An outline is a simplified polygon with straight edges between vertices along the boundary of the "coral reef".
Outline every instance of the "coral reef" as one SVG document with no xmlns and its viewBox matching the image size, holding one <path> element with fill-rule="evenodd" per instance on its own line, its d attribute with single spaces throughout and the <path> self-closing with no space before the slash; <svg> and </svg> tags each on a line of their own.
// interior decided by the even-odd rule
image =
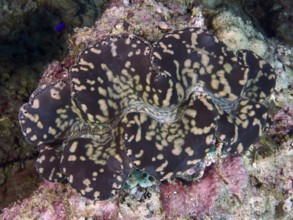
<svg viewBox="0 0 293 220">
<path fill-rule="evenodd" d="M 211 19 L 212 29 L 215 31 L 215 35 L 232 49 L 236 51 L 240 49 L 247 49 L 251 50 L 260 56 L 264 56 L 267 51 L 268 47 L 265 41 L 263 36 L 254 30 L 252 26 L 244 22 L 240 17 L 236 16 L 233 12 L 229 11 L 224 11 L 219 13 Z"/>
<path fill-rule="evenodd" d="M 225 158 L 220 165 L 214 165 L 208 168 L 201 180 L 193 182 L 187 185 L 179 181 L 163 184 L 160 188 L 160 194 L 164 211 L 166 215 L 167 219 L 175 219 L 179 217 L 187 218 L 191 218 L 195 217 L 199 218 L 209 211 L 211 216 L 218 216 L 222 214 L 218 211 L 213 214 L 212 208 L 216 200 L 220 195 L 228 192 L 236 197 L 242 193 L 242 189 L 248 186 L 248 175 L 240 157 Z M 226 209 L 221 212 L 225 213 Z"/>
<path fill-rule="evenodd" d="M 36 219 L 71 219 L 74 217 L 75 219 L 83 217 L 95 217 L 103 219 L 110 219 L 115 213 L 116 208 L 117 210 L 117 205 L 111 201 L 107 202 L 94 202 L 90 200 L 80 198 L 80 196 L 69 188 L 62 184 L 53 183 L 47 182 L 43 182 L 35 192 L 29 199 L 25 199 L 22 204 L 14 207 L 10 211 L 4 210 L 2 217 L 5 219 L 15 219 L 19 218 Z M 38 201 L 42 201 L 41 203 Z M 103 209 L 99 208 L 103 207 Z"/>
<path fill-rule="evenodd" d="M 288 106 L 293 106 L 293 90 L 292 92 L 293 84 L 293 57 L 292 48 L 287 48 L 282 45 L 278 44 L 275 43 L 275 47 L 274 62 L 275 70 L 278 76 L 277 79 L 275 91 L 275 95 L 273 98 L 275 105 L 282 109 L 285 109 L 287 105 Z"/>
<path fill-rule="evenodd" d="M 173 219 L 176 215 L 178 218 L 193 219 L 196 217 L 216 219 L 221 217 L 227 219 L 237 219 L 246 218 L 251 219 L 256 217 L 269 219 L 273 219 L 277 217 L 280 219 L 289 219 L 293 217 L 292 202 L 292 147 L 289 146 L 290 142 L 287 142 L 279 155 L 274 155 L 254 162 L 252 167 L 250 160 L 244 159 L 240 156 L 227 158 L 223 159 L 222 164 L 211 165 L 206 172 L 203 178 L 190 184 L 179 181 L 169 183 L 165 183 L 160 186 L 160 194 L 157 188 L 152 187 L 145 191 L 143 196 L 137 200 L 130 194 L 123 196 L 117 201 L 113 200 L 101 201 L 93 201 L 82 197 L 68 185 L 57 183 L 51 183 L 44 181 L 34 193 L 20 204 L 16 204 L 12 207 L 4 209 L 3 213 L 0 217 L 4 219 L 37 218 L 46 217 L 49 219 L 59 218 L 57 219 L 74 219 L 91 217 L 97 219 L 164 219 L 168 218 Z"/>
<path fill-rule="evenodd" d="M 276 113 L 273 117 L 273 124 L 269 130 L 268 133 L 272 138 L 275 142 L 280 143 L 286 142 L 288 139 L 288 138 L 292 137 L 293 133 L 293 111 L 292 106 L 285 106 L 285 107 Z"/>
<path fill-rule="evenodd" d="M 265 35 L 260 34 L 260 28 L 264 23 L 252 28 L 251 18 L 246 17 L 238 1 L 192 1 L 167 0 L 157 1 L 150 0 L 136 1 L 113 0 L 96 24 L 91 27 L 76 28 L 73 35 L 69 36 L 69 54 L 62 62 L 62 58 L 51 58 L 54 62 L 48 66 L 41 80 L 40 85 L 51 83 L 68 76 L 69 69 L 73 65 L 78 54 L 110 34 L 133 33 L 141 36 L 151 42 L 156 41 L 165 33 L 177 29 L 181 29 L 188 26 L 213 29 L 211 23 L 218 15 L 225 16 L 225 12 L 229 12 L 228 20 L 218 18 L 218 22 L 228 22 L 232 30 L 243 31 L 237 36 L 243 36 L 247 40 L 246 49 L 261 48 L 254 51 L 265 58 L 274 68 L 278 77 L 275 92 L 270 100 L 264 100 L 272 112 L 272 120 L 273 124 L 268 135 L 261 139 L 257 145 L 257 149 L 249 155 L 245 155 L 238 165 L 243 162 L 249 176 L 249 183 L 245 182 L 238 194 L 231 193 L 227 179 L 217 178 L 221 183 L 210 183 L 210 185 L 223 186 L 213 198 L 214 203 L 207 209 L 202 209 L 201 218 L 220 219 L 292 219 L 293 214 L 292 203 L 292 145 L 292 134 L 285 124 L 290 125 L 290 110 L 293 102 L 292 93 L 292 72 L 293 62 L 291 49 L 281 44 L 278 40 L 269 38 Z M 37 83 L 36 76 L 31 73 L 42 70 L 44 64 L 40 63 L 19 68 L 20 75 L 7 71 L 0 65 L 1 77 L 1 111 L 1 138 L 4 142 L 0 149 L 2 161 L 9 161 L 1 164 L 0 180 L 1 186 L 1 219 L 47 218 L 70 219 L 90 218 L 101 219 L 166 219 L 157 183 L 150 180 L 143 174 L 136 174 L 127 180 L 131 181 L 125 187 L 117 200 L 93 201 L 84 198 L 68 185 L 43 181 L 40 185 L 39 189 L 35 190 L 38 179 L 34 172 L 33 161 L 28 161 L 37 154 L 30 145 L 26 143 L 17 126 L 16 110 L 27 98 Z M 210 169 L 215 171 L 215 178 L 220 165 L 214 165 L 206 168 L 206 173 Z M 196 218 L 193 213 L 189 217 L 184 213 L 177 218 Z M 225 30 L 225 23 L 219 24 L 228 34 L 229 29 Z M 229 164 L 230 157 L 226 157 L 224 165 Z M 19 200 L 4 210 L 8 203 Z M 264 54 L 256 52 L 268 48 Z M 188 189 L 188 184 L 182 184 L 183 189 Z M 193 184 L 202 184 L 200 179 Z M 234 50 L 239 48 L 236 41 Z M 202 180 L 207 181 L 208 175 Z M 228 172 L 238 172 L 233 169 Z M 167 184 L 172 188 L 172 182 Z"/>
<path fill-rule="evenodd" d="M 50 61 L 55 57 L 59 57 L 67 53 L 66 46 L 67 34 L 71 32 L 72 27 L 81 26 L 87 26 L 92 24 L 101 12 L 101 8 L 105 1 L 101 0 L 76 1 L 72 0 L 68 0 L 64 1 L 56 0 L 48 2 L 43 0 L 13 1 L 1 0 L 0 19 L 1 30 L 0 35 L 0 47 L 3 52 L 0 54 L 0 59 L 7 68 L 12 68 L 15 63 L 19 65 L 31 63 L 42 62 L 44 66 L 45 61 Z M 63 24 L 63 28 L 56 28 L 59 24 Z M 83 7 L 83 11 L 79 9 Z"/>
<path fill-rule="evenodd" d="M 243 196 L 244 198 L 243 203 L 239 212 L 244 216 L 245 209 L 247 203 L 252 209 L 250 212 L 245 214 L 247 216 L 260 216 L 265 219 L 270 219 L 274 218 L 279 219 L 291 219 L 293 216 L 293 210 L 289 203 L 290 199 L 292 203 L 293 192 L 292 188 L 293 180 L 293 175 L 292 171 L 293 167 L 293 161 L 292 138 L 287 141 L 282 143 L 282 144 L 276 153 L 269 156 L 255 160 L 252 165 L 246 163 L 246 169 L 247 169 L 251 179 L 252 191 L 246 191 Z"/>
<path fill-rule="evenodd" d="M 137 219 L 138 215 L 142 219 L 148 219 L 151 217 L 154 219 L 160 219 L 161 216 L 160 211 L 160 202 L 159 198 L 155 193 L 143 202 L 132 202 L 130 207 L 130 205 L 125 198 L 125 204 L 118 204 L 117 202 L 109 200 L 107 201 L 95 201 L 83 198 L 75 191 L 68 186 L 58 183 L 52 183 L 45 181 L 39 187 L 30 198 L 26 199 L 19 205 L 17 205 L 10 209 L 4 209 L 3 213 L 0 217 L 6 220 L 15 219 L 65 219 L 81 219 L 85 218 L 102 219 Z"/>
<path fill-rule="evenodd" d="M 292 29 L 293 25 L 293 5 L 292 1 L 288 0 L 269 0 L 265 2 L 261 2 L 256 0 L 249 0 L 247 1 L 241 1 L 242 5 L 244 9 L 251 17 L 257 25 L 265 31 L 265 33 L 271 37 L 277 37 L 287 43 L 291 45 L 293 44 L 293 33 Z"/>
<path fill-rule="evenodd" d="M 1 203 L 0 210 L 1 210 L 8 205 L 16 201 L 20 201 L 24 198 L 26 198 L 30 196 L 38 186 L 41 181 L 40 177 L 35 173 L 35 165 L 34 167 L 35 160 L 30 160 L 26 159 L 22 161 L 9 165 L 1 167 L 0 177 L 1 183 L 0 191 L 1 197 Z"/>
<path fill-rule="evenodd" d="M 17 112 L 23 101 L 23 97 L 27 97 L 28 95 L 37 84 L 37 80 L 36 76 L 29 74 L 30 70 L 29 68 L 22 68 L 22 73 L 18 76 L 3 72 L 1 73 L 0 82 L 0 136 L 1 140 L 0 153 L 0 210 L 11 202 L 18 200 L 29 195 L 30 191 L 32 191 L 36 185 L 33 179 L 38 179 L 38 177 L 35 173 L 34 163 L 30 162 L 33 158 L 37 156 L 37 149 L 28 144 L 25 140 L 21 138 L 21 133 L 17 123 Z M 33 175 L 29 174 L 26 179 L 19 182 L 15 186 L 15 175 L 25 176 L 26 170 L 33 171 Z M 29 190 L 22 191 L 22 187 L 23 187 Z M 26 188 L 31 185 L 31 189 Z M 14 193 L 13 191 L 18 192 L 20 193 Z M 29 180 L 32 180 L 30 184 Z M 12 184 L 14 188 L 11 188 Z"/>
</svg>

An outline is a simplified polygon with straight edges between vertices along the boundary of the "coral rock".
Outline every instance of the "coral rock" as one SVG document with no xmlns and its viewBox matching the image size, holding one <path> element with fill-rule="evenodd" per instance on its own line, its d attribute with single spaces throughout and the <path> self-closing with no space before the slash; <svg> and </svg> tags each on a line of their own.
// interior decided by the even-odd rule
<svg viewBox="0 0 293 220">
<path fill-rule="evenodd" d="M 243 187 L 247 186 L 248 182 L 248 176 L 243 164 L 240 156 L 223 159 L 221 166 L 219 168 L 215 165 L 211 166 L 206 172 L 204 176 L 201 180 L 187 184 L 181 181 L 176 181 L 164 184 L 161 185 L 160 190 L 163 207 L 165 214 L 168 219 L 173 219 L 178 216 L 183 217 L 199 217 L 208 212 L 222 192 L 228 192 L 234 194 L 240 194 Z"/>
</svg>

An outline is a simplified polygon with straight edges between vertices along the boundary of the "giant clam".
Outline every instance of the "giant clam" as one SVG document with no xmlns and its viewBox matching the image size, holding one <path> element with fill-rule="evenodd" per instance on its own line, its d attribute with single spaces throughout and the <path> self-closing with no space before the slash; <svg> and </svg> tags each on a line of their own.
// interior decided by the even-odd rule
<svg viewBox="0 0 293 220">
<path fill-rule="evenodd" d="M 253 52 L 245 50 L 238 51 L 237 56 L 208 31 L 196 28 L 188 28 L 167 33 L 153 45 L 139 37 L 129 34 L 109 36 L 81 53 L 76 63 L 70 70 L 69 78 L 41 86 L 34 91 L 29 101 L 20 108 L 19 119 L 23 134 L 28 142 L 38 146 L 40 152 L 36 162 L 37 171 L 44 178 L 50 181 L 67 182 L 87 198 L 98 199 L 107 199 L 120 191 L 128 175 L 136 168 L 148 173 L 162 182 L 178 175 L 191 168 L 204 158 L 209 149 L 216 149 L 221 146 L 220 150 L 232 154 L 240 154 L 257 141 L 268 124 L 268 109 L 260 102 L 270 95 L 275 85 L 276 76 L 271 66 Z"/>
</svg>

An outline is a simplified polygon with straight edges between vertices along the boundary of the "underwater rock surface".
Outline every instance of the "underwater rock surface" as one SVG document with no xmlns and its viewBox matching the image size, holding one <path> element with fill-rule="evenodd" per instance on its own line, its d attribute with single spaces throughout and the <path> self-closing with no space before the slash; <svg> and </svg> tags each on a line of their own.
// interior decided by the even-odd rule
<svg viewBox="0 0 293 220">
<path fill-rule="evenodd" d="M 101 8 L 106 1 L 100 0 L 89 0 L 85 1 L 65 0 L 66 1 L 54 0 L 49 2 L 42 0 L 14 1 L 0 0 L 0 23 L 1 27 L 0 34 L 0 50 L 1 48 L 0 60 L 6 68 L 11 68 L 15 65 L 20 66 L 29 64 L 32 65 L 39 62 L 44 65 L 46 62 L 51 61 L 56 57 L 64 56 L 67 52 L 67 35 L 72 31 L 73 27 L 80 26 L 85 26 L 92 25 L 101 12 Z"/>
<path fill-rule="evenodd" d="M 292 105 L 292 74 L 292 53 L 289 48 L 274 40 L 262 37 L 258 29 L 253 28 L 249 20 L 242 24 L 240 28 L 233 21 L 244 19 L 241 14 L 235 13 L 239 8 L 239 4 L 234 4 L 233 9 L 229 7 L 231 0 L 225 8 L 221 4 L 212 10 L 206 8 L 200 4 L 187 6 L 179 1 L 154 1 L 150 0 L 140 1 L 131 1 L 127 4 L 119 0 L 111 3 L 106 11 L 93 27 L 76 28 L 74 34 L 69 37 L 69 44 L 70 54 L 64 59 L 53 63 L 46 68 L 44 75 L 39 85 L 47 84 L 68 76 L 68 71 L 71 65 L 76 62 L 75 58 L 80 52 L 96 43 L 110 34 L 132 33 L 141 36 L 151 42 L 156 41 L 167 31 L 188 27 L 195 27 L 206 28 L 207 21 L 213 19 L 213 15 L 220 14 L 224 11 L 233 11 L 227 20 L 234 18 L 229 24 L 237 27 L 239 32 L 254 29 L 254 33 L 247 38 L 250 45 L 261 40 L 261 45 L 266 45 L 265 54 L 252 50 L 265 58 L 275 69 L 278 77 L 276 86 L 276 90 L 271 99 L 265 101 L 276 116 L 277 122 L 273 121 L 272 134 L 262 137 L 257 145 L 257 150 L 251 152 L 250 156 L 243 156 L 245 166 L 249 176 L 249 184 L 242 189 L 240 194 L 234 195 L 228 192 L 219 194 L 212 206 L 201 216 L 212 218 L 218 217 L 235 219 L 246 218 L 250 219 L 257 218 L 272 219 L 276 218 L 289 219 L 293 216 L 292 209 L 292 134 L 285 126 L 291 122 L 287 120 L 289 115 L 287 105 Z M 166 219 L 165 215 L 162 211 L 157 184 L 144 188 L 142 188 L 137 183 L 131 191 L 138 195 L 128 194 L 128 190 L 122 189 L 122 194 L 118 199 L 99 202 L 86 199 L 78 194 L 69 184 L 50 183 L 43 181 L 38 190 L 24 200 L 23 195 L 18 194 L 19 201 L 1 211 L 6 214 L 0 216 L 6 219 L 44 217 L 53 218 L 57 215 L 58 219 L 94 217 L 101 219 Z M 5 82 L 13 92 L 14 87 L 17 95 L 23 97 L 28 97 L 28 93 L 36 86 L 29 83 L 30 89 L 22 90 L 26 82 L 32 82 L 28 78 L 31 69 L 25 69 L 23 75 L 28 76 L 24 79 L 18 79 L 20 87 L 10 86 L 10 79 L 7 75 Z M 1 190 L 7 198 L 14 189 L 20 190 L 23 182 L 12 179 L 4 186 L 9 190 L 4 191 L 1 185 Z M 16 137 L 22 146 L 29 146 L 21 135 L 9 129 L 11 135 L 1 136 L 5 141 Z M 10 108 L 14 106 L 18 109 L 21 104 L 14 104 L 10 100 L 16 96 L 5 95 Z M 15 120 L 17 115 L 13 113 L 14 117 L 5 116 L 1 123 L 10 128 L 6 122 L 7 118 Z M 26 180 L 31 176 L 24 173 L 20 175 L 16 174 L 17 179 Z M 223 183 L 221 191 L 230 186 Z M 193 219 L 200 216 L 184 217 Z M 27 155 L 26 151 L 22 151 L 22 155 Z M 9 150 L 12 155 L 16 150 Z M 236 43 L 234 50 L 240 46 Z M 221 27 L 226 27 L 224 22 Z M 237 171 L 232 169 L 231 173 Z M 228 183 L 220 178 L 219 180 Z"/>
<path fill-rule="evenodd" d="M 283 0 L 279 1 L 273 0 L 269 0 L 265 2 L 262 2 L 254 0 L 250 0 L 246 1 L 242 1 L 242 5 L 244 9 L 251 17 L 258 26 L 263 29 L 266 34 L 271 37 L 277 37 L 285 43 L 291 46 L 293 45 L 293 30 L 292 32 L 293 24 L 293 5 L 292 1 L 288 0 Z"/>
</svg>

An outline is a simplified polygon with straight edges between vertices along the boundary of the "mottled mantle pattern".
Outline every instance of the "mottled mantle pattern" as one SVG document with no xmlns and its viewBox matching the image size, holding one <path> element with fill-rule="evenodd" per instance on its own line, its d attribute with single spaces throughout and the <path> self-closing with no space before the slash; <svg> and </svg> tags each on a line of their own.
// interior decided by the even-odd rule
<svg viewBox="0 0 293 220">
<path fill-rule="evenodd" d="M 161 181 L 167 180 L 183 173 L 197 164 L 206 154 L 211 149 L 232 154 L 238 154 L 244 151 L 257 141 L 269 122 L 267 108 L 259 102 L 269 96 L 275 85 L 275 74 L 270 65 L 252 52 L 246 50 L 238 51 L 237 56 L 209 32 L 201 29 L 193 28 L 186 28 L 165 35 L 152 45 L 139 37 L 127 34 L 108 37 L 80 54 L 78 61 L 70 70 L 69 78 L 39 87 L 32 94 L 29 101 L 20 108 L 19 119 L 22 131 L 28 142 L 38 146 L 40 153 L 36 163 L 37 170 L 42 177 L 50 181 L 68 182 L 85 197 L 96 199 L 106 199 L 120 191 L 125 180 L 134 167 L 138 168 L 152 175 Z"/>
</svg>

